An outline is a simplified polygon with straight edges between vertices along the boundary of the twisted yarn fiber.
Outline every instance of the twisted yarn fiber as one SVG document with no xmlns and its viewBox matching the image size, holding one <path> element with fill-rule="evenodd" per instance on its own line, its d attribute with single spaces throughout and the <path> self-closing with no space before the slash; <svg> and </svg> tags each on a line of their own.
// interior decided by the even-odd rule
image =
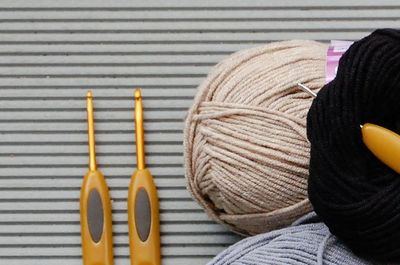
<svg viewBox="0 0 400 265">
<path fill-rule="evenodd" d="M 328 228 L 316 218 L 315 213 L 311 213 L 297 222 L 294 226 L 245 239 L 232 246 L 214 258 L 208 265 L 281 265 L 344 265 L 352 265 L 373 264 L 356 256 L 330 233 Z"/>
<path fill-rule="evenodd" d="M 312 209 L 307 196 L 307 186 L 309 155 L 309 144 L 306 138 L 306 117 L 312 98 L 297 88 L 297 83 L 302 82 L 314 89 L 320 89 L 324 83 L 324 66 L 327 46 L 311 41 L 284 41 L 235 53 L 215 66 L 199 90 L 187 118 L 184 138 L 186 175 L 189 190 L 193 196 L 213 219 L 226 224 L 234 231 L 244 234 L 255 234 L 286 226 Z"/>
<path fill-rule="evenodd" d="M 311 146 L 309 193 L 310 199 L 317 213 L 329 227 L 331 231 L 351 247 L 356 253 L 382 260 L 400 261 L 400 176 L 382 163 L 369 152 L 362 141 L 360 125 L 368 122 L 380 125 L 395 131 L 400 117 L 400 31 L 389 29 L 375 31 L 370 35 L 353 44 L 340 60 L 337 76 L 332 82 L 323 87 L 314 101 L 308 115 L 307 131 Z"/>
</svg>

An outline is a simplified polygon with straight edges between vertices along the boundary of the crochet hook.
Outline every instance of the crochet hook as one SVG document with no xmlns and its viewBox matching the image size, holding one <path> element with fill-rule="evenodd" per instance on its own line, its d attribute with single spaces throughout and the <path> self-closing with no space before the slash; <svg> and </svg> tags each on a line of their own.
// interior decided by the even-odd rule
<svg viewBox="0 0 400 265">
<path fill-rule="evenodd" d="M 131 178 L 128 196 L 128 217 L 129 233 L 130 249 L 131 265 L 160 265 L 160 238 L 159 215 L 159 207 L 156 187 L 152 176 L 150 172 L 146 167 L 145 162 L 144 139 L 143 116 L 142 98 L 140 89 L 136 89 L 135 94 L 135 118 L 137 168 Z"/>
<path fill-rule="evenodd" d="M 400 157 L 400 135 L 392 131 L 381 126 L 369 123 L 365 123 L 364 125 L 360 125 L 362 136 L 363 142 L 372 153 L 382 162 L 396 172 L 400 174 L 400 164 L 398 161 Z M 299 88 L 306 92 L 314 97 L 318 95 L 306 86 L 304 84 L 298 83 Z"/>
<path fill-rule="evenodd" d="M 112 236 L 112 228 L 111 203 L 108 188 L 103 175 L 97 167 L 96 162 L 95 146 L 94 125 L 93 100 L 92 91 L 87 91 L 87 115 L 88 133 L 89 155 L 89 171 L 84 177 L 80 197 L 80 219 L 81 227 L 82 247 L 83 265 L 113 265 Z"/>
</svg>

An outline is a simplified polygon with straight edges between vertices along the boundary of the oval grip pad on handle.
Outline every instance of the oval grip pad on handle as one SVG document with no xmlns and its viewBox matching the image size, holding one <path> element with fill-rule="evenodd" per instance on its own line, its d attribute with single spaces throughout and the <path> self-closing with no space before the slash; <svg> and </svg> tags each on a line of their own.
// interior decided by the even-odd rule
<svg viewBox="0 0 400 265">
<path fill-rule="evenodd" d="M 89 193 L 87 204 L 87 218 L 88 226 L 91 237 L 94 242 L 98 243 L 100 240 L 103 233 L 104 217 L 103 207 L 100 195 L 97 189 L 92 189 Z"/>
<path fill-rule="evenodd" d="M 136 195 L 135 206 L 135 221 L 137 233 L 139 237 L 142 242 L 145 242 L 149 236 L 150 232 L 151 224 L 151 206 L 149 197 L 147 191 L 143 188 L 139 188 L 139 189 Z"/>
</svg>

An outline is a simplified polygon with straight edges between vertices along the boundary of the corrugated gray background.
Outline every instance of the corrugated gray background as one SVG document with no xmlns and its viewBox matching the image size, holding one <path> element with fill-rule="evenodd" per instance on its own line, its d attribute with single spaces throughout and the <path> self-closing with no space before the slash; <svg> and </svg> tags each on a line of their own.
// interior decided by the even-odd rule
<svg viewBox="0 0 400 265">
<path fill-rule="evenodd" d="M 87 89 L 93 88 L 95 97 L 98 162 L 107 178 L 113 200 L 114 233 L 116 265 L 129 264 L 126 206 L 127 189 L 130 176 L 135 166 L 135 153 L 133 128 L 133 87 L 143 86 L 146 124 L 147 157 L 158 186 L 161 208 L 163 263 L 172 265 L 203 264 L 238 238 L 210 220 L 190 197 L 185 188 L 182 148 L 183 119 L 199 84 L 213 65 L 232 52 L 272 41 L 286 39 L 313 39 L 323 41 L 334 39 L 357 39 L 380 27 L 400 27 L 400 3 L 396 1 L 318 1 L 314 0 L 292 1 L 241 1 L 235 0 L 207 1 L 135 1 L 39 0 L 33 1 L 8 0 L 0 2 L 0 264 L 15 265 L 81 265 L 81 255 L 79 227 L 79 190 L 87 165 L 85 94 Z"/>
</svg>

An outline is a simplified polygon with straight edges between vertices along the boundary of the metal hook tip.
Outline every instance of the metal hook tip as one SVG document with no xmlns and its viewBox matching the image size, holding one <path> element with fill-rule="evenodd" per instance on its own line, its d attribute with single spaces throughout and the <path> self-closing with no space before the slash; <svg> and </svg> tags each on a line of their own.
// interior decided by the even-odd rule
<svg viewBox="0 0 400 265">
<path fill-rule="evenodd" d="M 305 92 L 314 97 L 317 97 L 317 94 L 314 92 L 308 87 L 301 83 L 299 83 L 297 84 L 299 88 L 303 90 Z"/>
</svg>

